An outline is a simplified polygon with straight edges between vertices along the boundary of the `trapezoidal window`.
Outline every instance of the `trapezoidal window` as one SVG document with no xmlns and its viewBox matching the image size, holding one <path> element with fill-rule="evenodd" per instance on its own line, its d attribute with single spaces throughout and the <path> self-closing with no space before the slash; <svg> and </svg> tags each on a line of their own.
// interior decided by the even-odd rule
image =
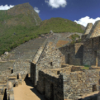
<svg viewBox="0 0 100 100">
<path fill-rule="evenodd" d="M 54 63 L 50 62 L 50 65 L 53 66 L 53 64 Z"/>
<path fill-rule="evenodd" d="M 57 71 L 57 75 L 60 74 L 60 71 Z"/>
<path fill-rule="evenodd" d="M 94 51 L 95 56 L 96 60 L 95 58 L 96 62 L 96 66 L 98 66 L 98 58 L 97 51 Z"/>
<path fill-rule="evenodd" d="M 68 57 L 67 62 L 69 65 L 70 61 L 70 54 L 66 55 L 68 56 L 67 59 Z"/>
<path fill-rule="evenodd" d="M 93 92 L 97 91 L 97 87 L 98 86 L 94 85 L 92 87 L 92 92 Z"/>
<path fill-rule="evenodd" d="M 19 79 L 19 75 L 17 73 L 17 79 Z"/>
<path fill-rule="evenodd" d="M 7 100 L 7 90 L 5 88 L 4 96 L 2 100 Z"/>
<path fill-rule="evenodd" d="M 11 69 L 11 75 L 13 73 L 13 69 Z"/>
</svg>

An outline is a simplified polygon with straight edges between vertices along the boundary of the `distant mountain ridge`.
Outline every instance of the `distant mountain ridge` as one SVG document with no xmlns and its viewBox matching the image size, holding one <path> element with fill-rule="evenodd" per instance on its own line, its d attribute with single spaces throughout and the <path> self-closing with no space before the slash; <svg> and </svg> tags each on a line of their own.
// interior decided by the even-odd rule
<svg viewBox="0 0 100 100">
<path fill-rule="evenodd" d="M 28 3 L 24 3 L 24 4 L 15 5 L 14 7 L 8 10 L 4 11 L 0 11 L 0 55 L 4 53 L 5 51 L 9 51 L 21 44 L 26 42 L 32 39 L 36 38 L 40 35 L 43 34 L 51 32 L 49 31 L 51 30 L 56 33 L 60 33 L 73 32 L 83 33 L 84 32 L 84 28 L 80 25 L 67 19 L 59 18 L 50 18 L 52 19 L 42 21 L 38 14 L 34 11 L 33 7 Z"/>
</svg>

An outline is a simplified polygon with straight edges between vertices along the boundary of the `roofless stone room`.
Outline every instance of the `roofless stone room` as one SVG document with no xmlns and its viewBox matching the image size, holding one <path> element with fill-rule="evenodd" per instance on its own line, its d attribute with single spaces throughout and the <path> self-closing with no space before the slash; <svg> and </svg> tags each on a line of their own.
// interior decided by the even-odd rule
<svg viewBox="0 0 100 100">
<path fill-rule="evenodd" d="M 69 0 L 31 0 L 27 4 L 25 0 L 18 1 L 14 1 L 10 0 L 9 1 L 1 0 L 0 3 L 0 100 L 100 100 L 100 20 L 99 13 L 97 14 L 100 2 L 98 1 L 91 0 L 91 4 L 89 1 Z"/>
</svg>

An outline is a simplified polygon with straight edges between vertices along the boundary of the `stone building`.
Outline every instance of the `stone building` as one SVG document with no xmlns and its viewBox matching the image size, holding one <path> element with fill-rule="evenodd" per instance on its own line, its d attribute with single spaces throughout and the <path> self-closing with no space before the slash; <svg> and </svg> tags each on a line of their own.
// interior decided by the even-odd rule
<svg viewBox="0 0 100 100">
<path fill-rule="evenodd" d="M 79 99 L 86 100 L 96 100 L 92 98 L 96 98 L 99 88 L 98 89 L 99 83 L 98 84 L 99 76 L 99 69 L 98 71 L 93 69 L 94 70 L 86 70 L 82 69 L 82 66 L 77 66 L 65 64 L 61 66 L 63 67 L 62 68 L 50 69 L 47 70 L 47 69 L 39 71 L 39 80 L 37 85 L 37 89 L 40 93 L 44 94 L 47 99 L 50 100 L 81 100 Z"/>
<path fill-rule="evenodd" d="M 96 66 L 100 66 L 100 21 L 98 21 L 93 25 L 90 23 L 88 24 L 84 33 L 82 37 L 82 39 L 81 43 L 77 43 L 77 41 L 74 45 L 70 45 L 63 47 L 59 48 L 60 51 L 65 55 L 65 59 L 66 63 L 70 64 L 79 65 L 87 65 L 91 66 L 92 65 Z"/>
<path fill-rule="evenodd" d="M 82 36 L 82 41 L 84 41 L 85 40 L 87 36 L 90 32 L 93 26 L 93 24 L 92 23 L 88 23 L 87 27 L 86 27 L 85 31 Z"/>
<path fill-rule="evenodd" d="M 31 73 L 30 71 L 31 75 L 31 79 L 35 87 L 36 84 L 37 86 L 38 76 L 39 70 L 47 69 L 51 69 L 60 68 L 61 64 L 66 62 L 63 60 L 65 60 L 63 54 L 56 48 L 55 44 L 54 44 L 51 42 L 47 43 L 44 43 L 37 52 L 36 56 L 34 58 L 32 63 L 31 64 L 31 71 L 30 69 Z"/>
<path fill-rule="evenodd" d="M 68 64 L 78 65 L 82 65 L 83 55 L 83 43 L 75 43 L 75 44 L 63 47 L 59 48 L 59 49 L 65 57 L 65 62 Z"/>
<path fill-rule="evenodd" d="M 0 100 L 7 94 L 7 100 L 14 100 L 14 94 L 13 87 L 17 87 L 19 85 L 29 76 L 33 84 L 39 92 L 45 96 L 48 100 L 96 100 L 99 90 L 99 86 L 100 82 L 99 78 L 100 74 L 100 27 L 100 21 L 97 21 L 93 26 L 90 22 L 90 24 L 88 24 L 84 33 L 82 36 L 82 41 L 79 43 L 77 40 L 75 44 L 68 44 L 65 46 L 61 47 L 57 47 L 57 41 L 54 42 L 55 36 L 54 38 L 50 37 L 49 39 L 45 40 L 41 47 L 36 49 L 35 56 L 32 56 L 29 58 L 35 58 L 29 62 L 29 60 L 25 60 L 24 57 L 29 57 L 26 55 L 32 54 L 33 52 L 34 51 L 29 52 L 29 53 L 25 50 L 28 54 L 24 55 L 19 59 L 7 62 L 1 62 L 0 65 L 1 66 L 0 73 L 0 87 L 1 85 L 0 92 Z M 90 66 L 88 70 L 84 69 L 84 65 L 86 65 Z M 52 42 L 48 41 L 52 39 Z M 39 42 L 37 40 L 35 43 Z M 29 48 L 32 49 L 34 48 Z M 1 67 L 4 66 L 6 67 Z"/>
<path fill-rule="evenodd" d="M 72 45 L 67 45 L 63 47 L 59 48 L 57 48 L 55 44 L 51 42 L 45 42 L 40 48 L 37 52 L 36 55 L 31 63 L 30 71 L 31 77 L 31 79 L 34 85 L 40 93 L 44 94 L 47 99 L 50 100 L 96 100 L 95 97 L 96 99 L 99 89 L 99 74 L 100 68 L 97 66 L 100 66 L 100 45 L 99 47 L 100 41 L 100 21 L 97 21 L 94 25 L 90 23 L 91 24 L 88 24 L 85 31 L 83 35 L 80 43 L 76 41 L 76 43 Z M 88 69 L 90 70 L 85 70 L 84 67 L 84 65 L 92 66 Z"/>
<path fill-rule="evenodd" d="M 91 65 L 100 66 L 100 21 L 97 21 L 94 25 L 90 32 L 89 32 L 87 36 L 84 40 L 84 48 L 83 51 L 84 49 L 83 54 L 83 64 L 86 65 Z"/>
</svg>

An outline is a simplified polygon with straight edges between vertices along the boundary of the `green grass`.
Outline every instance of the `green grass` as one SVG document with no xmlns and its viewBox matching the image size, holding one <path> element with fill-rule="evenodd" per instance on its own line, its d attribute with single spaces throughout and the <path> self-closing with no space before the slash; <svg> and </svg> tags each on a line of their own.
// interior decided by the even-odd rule
<svg viewBox="0 0 100 100">
<path fill-rule="evenodd" d="M 85 66 L 81 69 L 89 70 L 89 67 L 91 66 L 87 65 L 83 65 Z"/>
<path fill-rule="evenodd" d="M 82 31 L 81 25 L 77 24 L 76 23 L 71 21 L 67 19 L 59 18 L 51 18 L 51 19 L 43 21 L 42 22 L 40 25 L 39 30 L 36 31 L 36 34 L 38 31 L 39 34 L 44 33 L 49 33 L 50 31 L 51 30 L 56 33 L 61 33 L 72 32 L 76 32 L 83 33 L 84 31 L 83 29 Z"/>
<path fill-rule="evenodd" d="M 81 42 L 80 36 L 76 34 L 72 35 L 71 35 L 70 39 L 71 37 L 72 41 L 71 44 L 75 44 L 76 40 L 76 38 L 80 38 L 78 40 L 78 42 Z"/>
</svg>

